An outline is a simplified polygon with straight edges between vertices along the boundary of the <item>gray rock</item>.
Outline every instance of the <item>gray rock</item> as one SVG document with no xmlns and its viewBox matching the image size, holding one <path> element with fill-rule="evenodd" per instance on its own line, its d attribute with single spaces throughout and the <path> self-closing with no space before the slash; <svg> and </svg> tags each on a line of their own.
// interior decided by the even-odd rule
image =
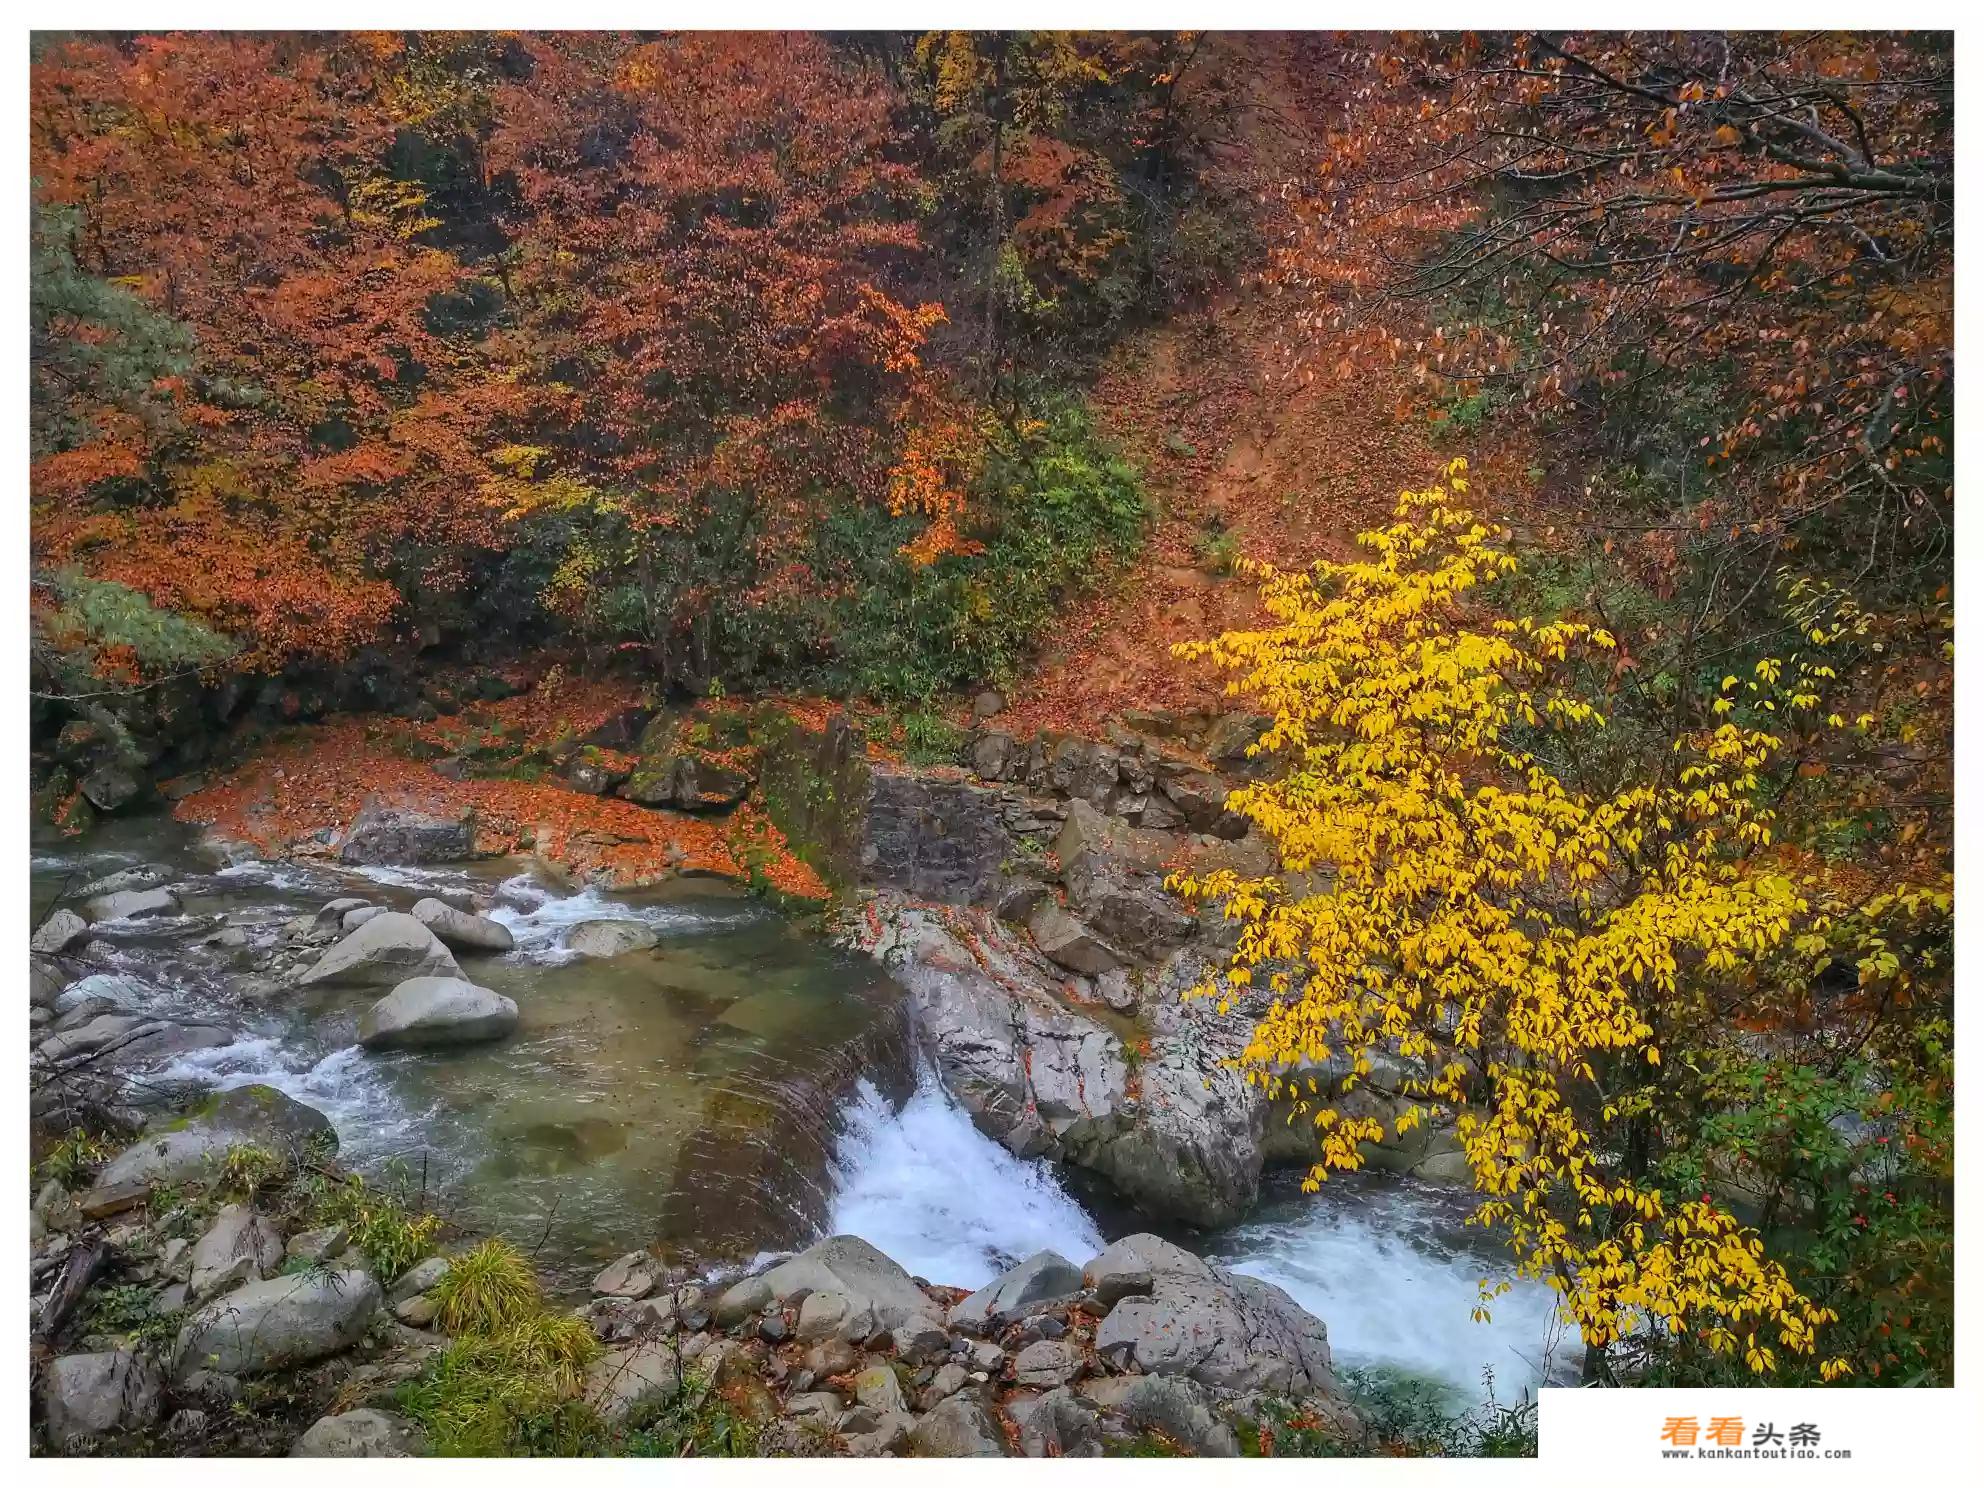
<svg viewBox="0 0 1984 1488">
<path fill-rule="evenodd" d="M 395 1304 L 430 1291 L 444 1279 L 451 1269 L 451 1261 L 445 1256 L 428 1256 L 410 1268 L 395 1281 L 387 1299 Z"/>
<path fill-rule="evenodd" d="M 898 1330 L 915 1318 L 940 1323 L 940 1310 L 901 1267 L 860 1237 L 836 1235 L 823 1240 L 765 1273 L 764 1279 L 776 1300 L 787 1305 L 817 1293 L 836 1292 L 846 1300 L 849 1314 L 867 1313 L 876 1330 Z"/>
<path fill-rule="evenodd" d="M 653 948 L 659 943 L 659 934 L 650 926 L 639 922 L 624 920 L 598 920 L 585 922 L 573 928 L 568 934 L 565 942 L 568 949 L 582 956 L 605 959 Z"/>
<path fill-rule="evenodd" d="M 805 1366 L 821 1379 L 843 1375 L 854 1369 L 859 1361 L 859 1354 L 853 1344 L 843 1339 L 825 1338 L 814 1344 L 804 1356 Z"/>
<path fill-rule="evenodd" d="M 42 1374 L 41 1397 L 50 1447 L 60 1453 L 74 1441 L 142 1429 L 158 1420 L 163 1382 L 159 1369 L 145 1356 L 121 1349 L 102 1352 L 70 1355 L 51 1360 Z"/>
<path fill-rule="evenodd" d="M 984 1402 L 975 1393 L 958 1393 L 940 1402 L 917 1423 L 910 1436 L 910 1446 L 915 1455 L 926 1457 L 1003 1457 L 1009 1455 L 1005 1437 Z"/>
<path fill-rule="evenodd" d="M 1240 1455 L 1235 1432 L 1215 1413 L 1213 1396 L 1191 1379 L 1159 1375 L 1144 1375 L 1090 1380 L 1081 1387 L 1081 1393 L 1101 1409 L 1122 1414 L 1137 1428 L 1160 1431 L 1198 1456 L 1228 1458 Z"/>
<path fill-rule="evenodd" d="M 661 1265 L 656 1257 L 645 1251 L 636 1251 L 623 1256 L 607 1267 L 595 1279 L 593 1287 L 594 1294 L 629 1299 L 643 1298 L 652 1292 L 661 1280 Z"/>
<path fill-rule="evenodd" d="M 1106 1312 L 1126 1297 L 1151 1294 L 1154 1282 L 1149 1272 L 1130 1264 L 1124 1257 L 1108 1258 L 1106 1252 L 1104 1257 L 1098 1257 L 1085 1274 L 1093 1287 L 1098 1301 Z"/>
<path fill-rule="evenodd" d="M 718 1298 L 712 1308 L 712 1319 L 717 1327 L 728 1328 L 761 1311 L 774 1300 L 770 1285 L 761 1276 L 745 1278 L 726 1289 Z"/>
<path fill-rule="evenodd" d="M 845 1294 L 835 1291 L 809 1292 L 800 1304 L 795 1330 L 797 1339 L 802 1342 L 831 1338 L 850 1340 L 864 1340 L 878 1329 L 872 1308 L 854 1306 Z"/>
<path fill-rule="evenodd" d="M 49 1006 L 64 1016 L 64 1026 L 68 1015 L 80 1007 L 91 1005 L 129 1010 L 139 1008 L 148 996 L 145 987 L 135 979 L 124 975 L 109 973 L 97 973 L 82 978 L 70 984 L 57 995 Z"/>
<path fill-rule="evenodd" d="M 287 1258 L 311 1262 L 328 1260 L 344 1253 L 349 1244 L 349 1230 L 342 1224 L 300 1232 L 289 1239 L 285 1251 Z"/>
<path fill-rule="evenodd" d="M 880 1414 L 865 1431 L 853 1432 L 848 1430 L 850 1423 L 844 1418 L 842 1427 L 845 1444 L 851 1457 L 875 1457 L 892 1453 L 910 1441 L 916 1422 L 914 1417 L 904 1410 Z"/>
<path fill-rule="evenodd" d="M 373 1005 L 360 1019 L 358 1030 L 360 1044 L 368 1049 L 427 1048 L 492 1041 L 506 1036 L 517 1027 L 518 1011 L 514 1000 L 466 981 L 445 976 L 417 976 L 400 982 L 389 995 Z"/>
<path fill-rule="evenodd" d="M 68 951 L 90 935 L 89 923 L 73 911 L 66 908 L 57 908 L 30 936 L 30 951 L 52 955 Z"/>
<path fill-rule="evenodd" d="M 585 1398 L 609 1425 L 624 1420 L 635 1408 L 652 1399 L 665 1399 L 674 1394 L 679 1382 L 674 1349 L 659 1341 L 648 1341 L 629 1348 L 609 1350 L 588 1367 L 585 1378 Z"/>
<path fill-rule="evenodd" d="M 514 938 L 507 926 L 481 915 L 465 912 L 434 897 L 427 897 L 416 902 L 411 911 L 412 916 L 428 927 L 444 944 L 457 951 L 501 954 L 514 949 Z"/>
<path fill-rule="evenodd" d="M 179 915 L 183 910 L 178 896 L 169 889 L 163 887 L 143 890 L 130 890 L 97 896 L 83 901 L 83 913 L 93 923 L 122 920 L 132 920 Z"/>
<path fill-rule="evenodd" d="M 340 928 L 347 935 L 372 920 L 394 912 L 388 905 L 365 905 L 348 911 L 341 917 Z"/>
<path fill-rule="evenodd" d="M 397 865 L 460 861 L 474 856 L 474 825 L 472 812 L 448 819 L 411 809 L 367 802 L 346 833 L 340 851 L 340 859 L 348 864 Z"/>
<path fill-rule="evenodd" d="M 1015 1406 L 1012 1413 L 1020 1429 L 1020 1450 L 1026 1457 L 1097 1457 L 1103 1455 L 1103 1438 L 1095 1406 L 1066 1387 L 1050 1390 L 1031 1402 Z"/>
<path fill-rule="evenodd" d="M 852 1382 L 857 1401 L 880 1414 L 907 1411 L 907 1406 L 896 1371 L 886 1363 L 879 1362 L 858 1372 Z"/>
<path fill-rule="evenodd" d="M 369 919 L 330 948 L 317 962 L 297 979 L 302 986 L 393 986 L 415 977 L 460 977 L 460 969 L 453 956 L 425 925 L 411 916 L 394 912 Z"/>
<path fill-rule="evenodd" d="M 1097 1355 L 1119 1366 L 1131 1365 L 1146 1375 L 1182 1375 L 1220 1390 L 1266 1393 L 1298 1398 L 1335 1392 L 1326 1327 L 1271 1284 L 1215 1266 L 1158 1237 L 1140 1233 L 1115 1242 L 1088 1268 L 1091 1279 L 1139 1269 L 1152 1277 L 1151 1295 L 1125 1297 L 1101 1322 L 1093 1339 Z"/>
<path fill-rule="evenodd" d="M 803 1391 L 788 1397 L 783 1408 L 785 1413 L 794 1417 L 819 1419 L 831 1427 L 838 1423 L 845 1404 L 839 1395 L 830 1391 Z"/>
<path fill-rule="evenodd" d="M 138 1141 L 114 1158 L 97 1177 L 95 1193 L 135 1183 L 178 1183 L 208 1178 L 232 1146 L 255 1146 L 292 1161 L 308 1153 L 335 1153 L 337 1141 L 330 1121 L 319 1112 L 266 1085 L 251 1085 L 211 1095 L 186 1115 L 155 1124 Z"/>
<path fill-rule="evenodd" d="M 431 1296 L 423 1294 L 407 1298 L 393 1305 L 392 1309 L 394 1317 L 400 1322 L 412 1328 L 426 1328 L 432 1325 L 438 1315 L 439 1306 Z"/>
<path fill-rule="evenodd" d="M 960 1363 L 948 1362 L 937 1369 L 919 1397 L 919 1407 L 926 1411 L 933 1408 L 939 1402 L 963 1389 L 970 1379 L 969 1371 Z"/>
<path fill-rule="evenodd" d="M 676 1321 L 673 1299 L 668 1297 L 635 1299 L 608 1296 L 595 1298 L 577 1311 L 577 1315 L 585 1319 L 599 1341 L 608 1344 L 623 1344 L 652 1336 L 664 1336 L 675 1331 Z"/>
<path fill-rule="evenodd" d="M 967 1343 L 964 1354 L 971 1368 L 995 1376 L 1003 1367 L 1006 1357 L 1006 1351 L 995 1343 L 984 1340 L 973 1340 Z"/>
<path fill-rule="evenodd" d="M 115 812 L 143 796 L 147 783 L 146 777 L 137 769 L 118 762 L 105 762 L 86 774 L 79 783 L 80 792 L 94 807 L 107 812 Z"/>
<path fill-rule="evenodd" d="M 46 955 L 31 954 L 29 988 L 31 1007 L 45 1010 L 53 1006 L 63 992 L 71 983 L 71 975 L 61 963 Z"/>
<path fill-rule="evenodd" d="M 189 1280 L 190 1296 L 200 1304 L 239 1284 L 264 1278 L 280 1268 L 285 1254 L 283 1240 L 273 1223 L 244 1204 L 228 1204 L 220 1210 L 213 1223 L 193 1247 Z"/>
<path fill-rule="evenodd" d="M 166 883 L 169 875 L 163 867 L 146 865 L 117 871 L 90 881 L 77 890 L 77 897 L 85 899 L 115 893 L 156 888 Z"/>
<path fill-rule="evenodd" d="M 1028 928 L 1042 953 L 1056 964 L 1083 976 L 1098 976 L 1119 969 L 1123 959 L 1102 938 L 1049 898 L 1041 902 L 1029 917 Z"/>
<path fill-rule="evenodd" d="M 891 1332 L 890 1341 L 898 1357 L 908 1363 L 918 1364 L 946 1357 L 950 1352 L 954 1341 L 946 1329 L 929 1320 L 912 1318 L 909 1322 Z"/>
<path fill-rule="evenodd" d="M 174 1374 L 183 1378 L 199 1369 L 237 1376 L 256 1374 L 314 1361 L 353 1345 L 363 1334 L 382 1303 L 379 1283 L 368 1272 L 348 1269 L 283 1276 L 251 1283 L 205 1306 L 181 1329 L 174 1352 Z"/>
<path fill-rule="evenodd" d="M 1015 1358 L 1015 1384 L 1022 1386 L 1049 1389 L 1071 1382 L 1083 1372 L 1084 1364 L 1080 1348 L 1068 1342 L 1044 1340 L 1027 1345 Z"/>
<path fill-rule="evenodd" d="M 353 911 L 372 906 L 370 901 L 356 896 L 346 896 L 333 899 L 320 907 L 313 918 L 313 925 L 318 928 L 342 928 L 346 916 Z"/>
<path fill-rule="evenodd" d="M 1083 1271 L 1058 1253 L 1044 1250 L 1024 1260 L 990 1284 L 960 1301 L 950 1310 L 949 1325 L 983 1331 L 1026 1310 L 1029 1306 L 1073 1296 L 1084 1288 Z"/>
<path fill-rule="evenodd" d="M 409 1457 L 423 1455 L 426 1440 L 418 1426 L 402 1417 L 385 1411 L 363 1408 L 321 1418 L 300 1436 L 292 1447 L 289 1456 L 336 1458 L 361 1457 Z"/>
</svg>

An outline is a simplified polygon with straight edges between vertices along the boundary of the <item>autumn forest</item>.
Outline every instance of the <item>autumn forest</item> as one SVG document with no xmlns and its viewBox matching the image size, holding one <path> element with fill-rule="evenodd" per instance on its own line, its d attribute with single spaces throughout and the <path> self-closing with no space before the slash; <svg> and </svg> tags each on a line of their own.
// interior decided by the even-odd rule
<svg viewBox="0 0 1984 1488">
<path fill-rule="evenodd" d="M 179 1450 L 251 1454 L 384 1432 L 398 1454 L 1495 1455 L 1533 1451 L 1538 1383 L 1947 1385 L 1953 1377 L 1954 62 L 1946 33 L 311 32 L 37 33 L 30 62 L 30 480 L 37 1407 L 48 1441 L 159 1439 L 191 1409 Z M 1293 1261 L 1340 1192 L 1465 1216 L 1427 1274 L 1488 1275 L 1447 1342 L 1404 1351 Z M 444 1113 L 559 1096 L 520 1060 L 606 1018 L 653 1019 L 650 984 L 694 1027 L 587 1107 L 538 1120 L 546 1187 L 492 1175 L 505 1137 L 432 1115 L 436 1173 L 367 1144 L 384 1101 Z M 931 1099 L 1056 1196 L 1029 1230 L 903 1253 L 938 1222 L 868 1201 L 856 1158 L 912 1139 Z M 297 1242 L 333 1229 L 402 1338 L 253 1359 L 208 1314 L 296 1274 Z M 297 1157 L 249 1121 L 185 1170 L 127 1170 L 129 1138 L 217 1080 L 306 1110 L 346 1157 Z M 828 1175 L 768 1218 L 722 1186 L 773 1154 Z M 276 1394 L 251 1425 L 202 1403 L 187 1352 Z M 1180 1366 L 1151 1339 L 1210 1306 L 1236 1357 Z M 1286 1226 L 1252 1289 L 1223 1269 L 1246 1216 Z M 773 970 L 724 937 L 747 911 L 805 937 Z M 321 1058 L 356 1039 L 384 1082 L 325 1096 Z M 228 1060 L 250 1035 L 310 1056 L 275 1073 Z M 270 1015 L 318 984 L 373 987 L 365 1002 Z M 873 1032 L 872 999 L 907 999 L 907 1043 Z M 680 1078 L 681 1134 L 639 1085 Z M 1225 1281 L 1168 1294 L 1171 1253 Z M 566 1232 L 588 1205 L 620 1229 Z"/>
</svg>

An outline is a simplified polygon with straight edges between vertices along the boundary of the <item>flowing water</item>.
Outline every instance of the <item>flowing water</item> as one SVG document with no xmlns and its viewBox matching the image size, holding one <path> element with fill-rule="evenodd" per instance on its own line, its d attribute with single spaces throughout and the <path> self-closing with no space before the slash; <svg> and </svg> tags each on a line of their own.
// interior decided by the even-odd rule
<svg viewBox="0 0 1984 1488">
<path fill-rule="evenodd" d="M 868 961 L 841 952 L 721 882 L 687 879 L 637 896 L 557 889 L 515 862 L 426 870 L 250 863 L 215 869 L 181 828 L 155 819 L 112 822 L 80 845 L 39 849 L 31 867 L 37 906 L 90 877 L 142 862 L 167 864 L 186 891 L 186 923 L 140 922 L 88 947 L 85 969 L 130 977 L 143 1011 L 226 1025 L 234 1041 L 182 1056 L 150 1077 L 161 1086 L 273 1084 L 332 1118 L 348 1164 L 420 1188 L 458 1224 L 516 1239 L 561 1291 L 577 1295 L 607 1259 L 647 1243 L 694 1269 L 715 1272 L 833 1231 L 858 1233 L 927 1280 L 976 1287 L 1022 1256 L 1050 1247 L 1078 1261 L 1147 1222 L 1093 1196 L 1081 1203 L 1048 1163 L 1017 1159 L 982 1135 L 915 1056 L 895 987 Z M 1357 1176 L 1309 1198 L 1275 1178 L 1257 1215 L 1222 1235 L 1173 1237 L 1281 1288 L 1326 1321 L 1340 1364 L 1408 1370 L 1477 1400 L 1484 1368 L 1504 1398 L 1575 1366 L 1551 1327 L 1549 1293 L 1524 1285 L 1493 1302 L 1491 1323 L 1471 1321 L 1480 1281 L 1505 1276 L 1507 1265 L 1462 1224 L 1465 1200 L 1383 1175 Z M 379 990 L 300 990 L 242 970 L 242 951 L 207 944 L 214 915 L 268 945 L 288 919 L 348 893 L 403 907 L 433 888 L 468 888 L 489 897 L 518 944 L 507 956 L 464 958 L 467 974 L 517 1001 L 521 1026 L 505 1042 L 449 1052 L 366 1053 L 355 1045 L 356 1020 Z M 579 959 L 564 944 L 571 927 L 593 919 L 638 919 L 662 937 L 655 950 L 605 961 Z"/>
</svg>

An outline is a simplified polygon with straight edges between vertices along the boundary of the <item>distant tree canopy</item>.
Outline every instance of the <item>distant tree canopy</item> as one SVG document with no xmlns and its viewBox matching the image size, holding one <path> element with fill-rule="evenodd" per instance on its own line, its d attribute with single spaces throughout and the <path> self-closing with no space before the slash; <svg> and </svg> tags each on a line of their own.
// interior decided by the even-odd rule
<svg viewBox="0 0 1984 1488">
<path fill-rule="evenodd" d="M 58 39 L 40 48 L 32 77 L 34 542 L 44 611 L 58 570 L 118 584 L 237 643 L 250 666 L 338 656 L 425 618 L 478 629 L 481 619 L 641 648 L 666 677 L 696 686 L 720 665 L 749 664 L 751 614 L 854 582 L 825 531 L 857 508 L 880 514 L 868 537 L 907 570 L 967 557 L 1002 502 L 972 503 L 989 450 L 1153 298 L 1152 237 L 1195 200 L 1191 111 L 1179 86 L 1191 36 L 1010 36 L 990 63 L 950 36 L 833 41 L 808 35 L 200 34 Z M 1193 272 L 1167 268 L 1183 293 L 1231 269 L 1213 254 Z"/>
</svg>

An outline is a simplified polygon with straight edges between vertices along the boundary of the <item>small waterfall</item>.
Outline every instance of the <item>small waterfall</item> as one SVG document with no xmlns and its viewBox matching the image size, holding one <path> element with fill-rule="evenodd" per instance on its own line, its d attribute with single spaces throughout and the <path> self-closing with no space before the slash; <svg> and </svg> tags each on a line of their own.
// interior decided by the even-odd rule
<svg viewBox="0 0 1984 1488">
<path fill-rule="evenodd" d="M 1103 1236 L 1044 1161 L 1017 1158 L 982 1134 L 926 1067 L 908 1100 L 894 1106 L 870 1080 L 861 1080 L 844 1118 L 831 1169 L 835 1185 L 828 1228 L 862 1236 L 913 1272 L 934 1283 L 976 1288 L 1015 1262 L 1041 1249 L 1054 1249 L 1080 1264 L 1105 1246 Z"/>
</svg>

